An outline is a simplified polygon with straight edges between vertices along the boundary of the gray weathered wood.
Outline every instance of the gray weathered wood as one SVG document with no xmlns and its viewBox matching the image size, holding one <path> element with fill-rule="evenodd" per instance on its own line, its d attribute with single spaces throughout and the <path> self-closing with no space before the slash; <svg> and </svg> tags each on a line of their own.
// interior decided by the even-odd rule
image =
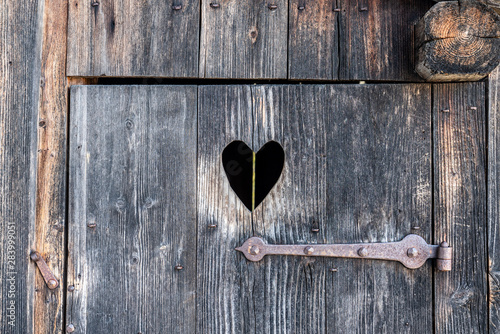
<svg viewBox="0 0 500 334">
<path fill-rule="evenodd" d="M 341 22 L 339 47 L 340 51 L 339 76 L 340 80 L 383 80 L 406 81 L 422 81 L 413 69 L 413 26 L 435 2 L 431 0 L 352 0 L 339 6 L 343 11 L 340 17 Z M 366 11 L 359 11 L 365 7 Z"/>
<path fill-rule="evenodd" d="M 259 333 L 390 332 L 432 333 L 432 278 L 431 263 L 416 271 L 403 268 L 399 263 L 312 258 L 268 256 L 262 262 L 250 263 L 232 249 L 251 236 L 258 235 L 270 243 L 304 243 L 389 241 L 398 240 L 412 232 L 417 232 L 429 240 L 431 235 L 431 97 L 429 85 L 339 86 L 301 85 L 297 86 L 219 86 L 201 87 L 199 93 L 199 162 L 198 297 L 198 332 L 207 333 L 235 332 Z M 239 201 L 227 182 L 220 160 L 222 149 L 233 140 L 244 140 L 256 151 L 270 139 L 281 143 L 285 151 L 285 167 L 280 180 L 250 218 L 250 213 Z M 311 233 L 312 224 L 319 224 L 319 233 Z M 218 228 L 210 229 L 208 224 L 216 224 Z M 338 272 L 329 272 L 331 267 L 338 268 Z M 411 226 L 420 226 L 419 230 L 412 230 Z"/>
<path fill-rule="evenodd" d="M 321 224 L 328 242 L 377 242 L 398 241 L 408 234 L 417 233 L 429 241 L 432 233 L 431 174 L 431 96 L 430 85 L 386 85 L 330 86 L 325 102 L 329 107 L 326 127 L 327 145 L 326 158 L 327 164 L 326 215 Z M 338 271 L 328 273 L 327 286 L 327 333 L 432 333 L 433 324 L 432 303 L 432 271 L 430 262 L 418 270 L 410 270 L 395 262 L 343 259 L 328 260 L 326 265 Z"/>
<path fill-rule="evenodd" d="M 145 76 L 168 77 L 198 77 L 199 36 L 199 0 L 151 1 L 119 0 L 93 1 L 69 0 L 68 48 L 67 71 L 68 76 Z M 173 10 L 172 5 L 181 5 L 183 9 Z"/>
<path fill-rule="evenodd" d="M 342 12 L 334 12 L 333 9 L 337 7 L 335 0 L 320 1 L 314 0 L 290 0 L 289 11 L 288 76 L 291 79 L 320 79 L 333 80 L 338 79 L 339 61 L 339 52 L 344 48 L 340 48 L 338 38 L 340 30 L 339 23 Z"/>
<path fill-rule="evenodd" d="M 73 86 L 71 93 L 69 215 L 69 239 L 68 284 L 75 287 L 74 292 L 68 292 L 67 305 L 67 324 L 73 324 L 79 333 L 147 333 L 160 331 L 166 333 L 193 333 L 195 329 L 196 253 L 196 86 Z M 183 266 L 183 270 L 173 269 L 177 265 Z"/>
<path fill-rule="evenodd" d="M 40 86 L 41 37 L 43 18 L 43 1 L 12 1 L 0 0 L 0 227 L 0 333 L 25 334 L 34 332 L 35 275 L 39 275 L 35 265 L 29 258 L 30 250 L 34 247 L 35 229 L 35 210 L 37 143 L 37 120 Z M 49 267 L 53 264 L 48 258 Z"/>
<path fill-rule="evenodd" d="M 486 333 L 488 328 L 487 242 L 486 189 L 485 96 L 485 83 L 470 83 L 466 84 L 442 84 L 433 86 L 434 170 L 434 241 L 446 240 L 453 248 L 453 271 L 446 273 L 435 272 L 435 328 L 437 333 Z"/>
<path fill-rule="evenodd" d="M 489 85 L 488 89 L 489 93 L 488 130 L 488 210 L 489 272 L 489 304 L 490 308 L 489 319 L 490 333 L 498 333 L 500 330 L 500 202 L 500 102 L 500 66 L 489 76 Z"/>
<path fill-rule="evenodd" d="M 324 241 L 323 234 L 311 232 L 312 224 L 324 221 L 326 194 L 326 167 L 325 160 L 322 156 L 326 149 L 325 110 L 329 107 L 325 103 L 325 85 L 310 85 L 288 86 L 254 86 L 252 90 L 254 123 L 253 130 L 253 149 L 257 150 L 267 142 L 273 140 L 281 144 L 285 153 L 285 165 L 279 181 L 253 214 L 253 232 L 268 242 L 280 244 L 316 243 Z M 323 258 L 270 256 L 258 263 L 247 263 L 249 274 L 249 284 L 253 287 L 252 292 L 255 302 L 248 312 L 255 315 L 256 333 L 326 333 L 325 317 L 326 303 L 326 272 Z"/>
<path fill-rule="evenodd" d="M 234 249 L 242 243 L 248 235 L 252 235 L 251 214 L 232 190 L 227 179 L 222 165 L 221 154 L 225 146 L 235 140 L 241 140 L 252 146 L 252 100 L 251 91 L 248 86 L 203 86 L 199 88 L 198 121 L 198 238 L 197 263 L 198 271 L 197 282 L 197 333 L 252 333 L 255 326 L 255 320 L 249 311 L 254 302 L 252 298 L 252 286 L 248 284 L 247 263 Z M 217 228 L 208 228 L 212 224 L 216 224 Z"/>
<path fill-rule="evenodd" d="M 201 0 L 202 16 L 200 51 L 200 65 L 199 76 L 203 78 L 287 78 L 287 42 L 288 20 L 288 0 L 269 1 L 259 0 Z M 272 3 L 278 7 L 274 11 L 267 7 Z M 217 8 L 211 7 L 210 3 L 216 3 L 221 6 Z"/>
</svg>

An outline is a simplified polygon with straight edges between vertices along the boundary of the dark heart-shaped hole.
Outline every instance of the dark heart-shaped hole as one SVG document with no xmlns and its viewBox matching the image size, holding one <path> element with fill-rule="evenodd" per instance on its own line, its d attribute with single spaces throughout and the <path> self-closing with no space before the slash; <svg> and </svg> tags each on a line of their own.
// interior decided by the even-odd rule
<svg viewBox="0 0 500 334">
<path fill-rule="evenodd" d="M 274 141 L 269 141 L 256 153 L 247 145 L 242 141 L 233 141 L 222 151 L 222 158 L 223 166 L 231 187 L 246 207 L 252 211 L 261 203 L 279 179 L 283 169 L 285 156 L 284 151 L 280 144 Z"/>
</svg>

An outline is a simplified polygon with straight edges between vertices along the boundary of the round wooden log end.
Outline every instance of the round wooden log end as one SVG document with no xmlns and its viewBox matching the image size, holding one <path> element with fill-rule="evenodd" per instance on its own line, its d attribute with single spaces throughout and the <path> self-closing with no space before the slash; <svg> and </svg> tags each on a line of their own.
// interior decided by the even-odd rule
<svg viewBox="0 0 500 334">
<path fill-rule="evenodd" d="M 483 4 L 476 2 L 467 2 L 461 3 L 454 2 L 440 2 L 430 9 L 415 27 L 416 61 L 415 69 L 418 74 L 428 81 L 474 81 L 482 79 L 498 66 L 500 62 L 500 17 L 494 10 Z"/>
</svg>

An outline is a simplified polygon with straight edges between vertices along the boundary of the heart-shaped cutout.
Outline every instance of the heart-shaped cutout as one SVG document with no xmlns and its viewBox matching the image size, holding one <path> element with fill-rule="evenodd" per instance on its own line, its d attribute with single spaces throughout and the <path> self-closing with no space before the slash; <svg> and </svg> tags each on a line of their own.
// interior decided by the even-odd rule
<svg viewBox="0 0 500 334">
<path fill-rule="evenodd" d="M 234 141 L 226 146 L 222 153 L 222 161 L 225 172 L 231 187 L 246 207 L 252 212 L 264 199 L 277 182 L 283 170 L 285 156 L 284 151 L 280 144 L 274 141 L 269 141 L 256 153 L 246 144 L 242 141 Z"/>
</svg>

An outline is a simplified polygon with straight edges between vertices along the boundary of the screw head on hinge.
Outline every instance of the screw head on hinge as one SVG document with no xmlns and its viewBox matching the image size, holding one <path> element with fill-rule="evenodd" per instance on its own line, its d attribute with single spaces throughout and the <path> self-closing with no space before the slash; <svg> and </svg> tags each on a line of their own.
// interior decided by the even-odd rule
<svg viewBox="0 0 500 334">
<path fill-rule="evenodd" d="M 362 247 L 358 249 L 358 255 L 361 257 L 366 257 L 368 254 L 368 250 L 364 247 Z"/>
<path fill-rule="evenodd" d="M 418 250 L 416 248 L 412 247 L 407 250 L 407 256 L 411 258 L 416 257 L 418 254 Z"/>
<path fill-rule="evenodd" d="M 306 255 L 310 255 L 314 253 L 314 248 L 312 246 L 308 246 L 304 248 L 304 252 Z"/>
<path fill-rule="evenodd" d="M 73 324 L 69 324 L 68 326 L 67 324 L 66 331 L 67 333 L 71 333 L 75 331 L 75 326 Z"/>
</svg>

